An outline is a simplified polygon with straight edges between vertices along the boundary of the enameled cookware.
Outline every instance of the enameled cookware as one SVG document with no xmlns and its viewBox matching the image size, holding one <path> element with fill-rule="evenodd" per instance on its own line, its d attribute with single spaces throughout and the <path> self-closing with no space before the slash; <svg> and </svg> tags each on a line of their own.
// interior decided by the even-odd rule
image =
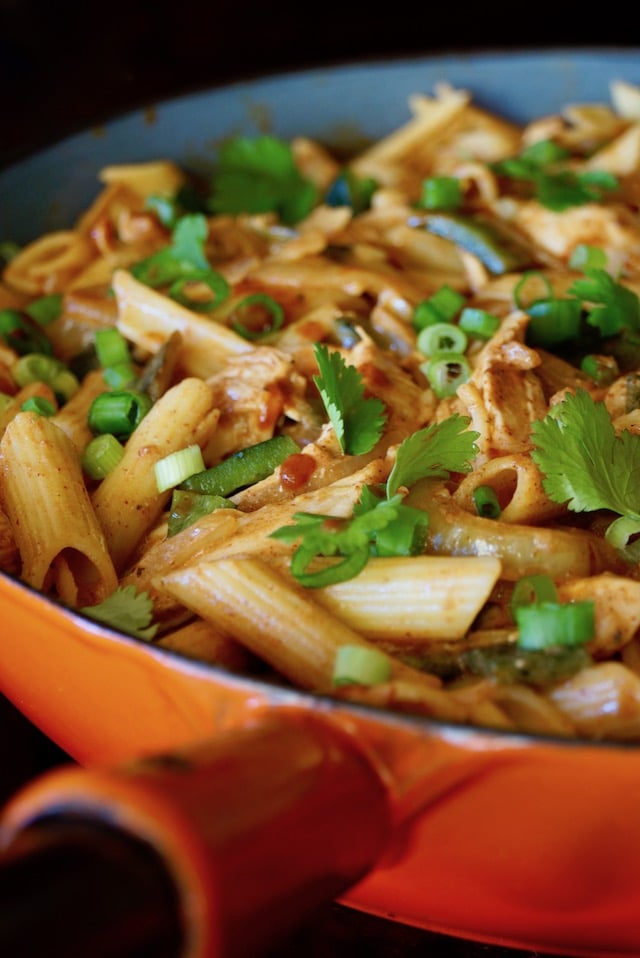
<svg viewBox="0 0 640 958">
<path fill-rule="evenodd" d="M 79 764 L 46 777 L 10 802 L 1 824 L 6 848 L 37 818 L 71 812 L 130 832 L 159 850 L 183 893 L 182 908 L 189 921 L 188 955 L 248 955 L 260 951 L 318 902 L 336 897 L 357 908 L 428 929 L 492 943 L 602 958 L 640 953 L 640 749 L 635 745 L 590 744 L 469 728 L 349 704 L 242 677 L 117 633 L 65 610 L 7 576 L 0 576 L 0 690 Z M 640 84 L 640 50 L 583 50 L 433 57 L 333 67 L 238 84 L 168 101 L 65 140 L 0 173 L 0 234 L 21 242 L 69 222 L 95 194 L 97 171 L 105 164 L 168 157 L 202 169 L 211 163 L 221 138 L 230 133 L 270 131 L 283 137 L 303 133 L 344 149 L 385 134 L 407 118 L 407 98 L 444 80 L 469 89 L 480 104 L 518 121 L 549 112 L 570 101 L 606 101 L 609 80 L 623 78 Z"/>
</svg>

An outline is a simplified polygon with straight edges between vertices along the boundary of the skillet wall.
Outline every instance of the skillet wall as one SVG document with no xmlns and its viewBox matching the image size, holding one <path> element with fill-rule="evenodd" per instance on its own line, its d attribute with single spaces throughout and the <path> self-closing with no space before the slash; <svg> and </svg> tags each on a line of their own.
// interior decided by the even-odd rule
<svg viewBox="0 0 640 958">
<path fill-rule="evenodd" d="M 231 80 L 336 61 L 487 48 L 499 49 L 631 44 L 638 35 L 631 21 L 639 15 L 627 10 L 624 28 L 617 16 L 591 18 L 568 5 L 560 15 L 552 0 L 540 0 L 531 11 L 501 0 L 490 3 L 424 4 L 416 8 L 325 0 L 317 5 L 300 4 L 297 0 L 280 0 L 273 4 L 256 0 L 186 0 L 178 4 L 169 0 L 115 0 L 108 4 L 79 3 L 74 0 L 0 0 L 0 86 L 11 121 L 0 124 L 0 165 L 17 158 L 28 151 L 119 112 L 161 98 Z"/>
</svg>

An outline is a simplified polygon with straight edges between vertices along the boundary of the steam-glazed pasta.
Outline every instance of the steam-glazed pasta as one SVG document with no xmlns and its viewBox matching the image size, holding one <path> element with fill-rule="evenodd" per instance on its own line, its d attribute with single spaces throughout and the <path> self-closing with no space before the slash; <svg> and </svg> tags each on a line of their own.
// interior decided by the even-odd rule
<svg viewBox="0 0 640 958">
<path fill-rule="evenodd" d="M 270 136 L 229 139 L 207 179 L 162 159 L 104 168 L 94 202 L 68 228 L 36 238 L 6 261 L 0 285 L 0 568 L 65 604 L 164 648 L 236 671 L 248 670 L 325 695 L 454 722 L 559 736 L 640 742 L 640 175 L 640 89 L 612 81 L 608 104 L 573 104 L 521 127 L 474 104 L 472 92 L 443 85 L 410 98 L 408 121 L 346 163 L 302 133 L 289 144 Z"/>
</svg>

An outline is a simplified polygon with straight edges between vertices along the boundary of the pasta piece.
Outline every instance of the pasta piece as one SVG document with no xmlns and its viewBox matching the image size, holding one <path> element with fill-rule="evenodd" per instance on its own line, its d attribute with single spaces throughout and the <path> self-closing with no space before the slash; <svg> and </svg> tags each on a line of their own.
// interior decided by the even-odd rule
<svg viewBox="0 0 640 958">
<path fill-rule="evenodd" d="M 80 454 L 88 443 L 94 436 L 88 425 L 88 414 L 91 404 L 96 397 L 109 389 L 101 370 L 92 370 L 86 376 L 75 393 L 56 413 L 52 418 L 54 423 L 65 432 Z"/>
<path fill-rule="evenodd" d="M 482 464 L 464 477 L 452 495 L 453 501 L 472 514 L 478 514 L 473 497 L 479 487 L 488 486 L 496 493 L 501 509 L 500 521 L 530 524 L 543 523 L 565 514 L 567 508 L 550 500 L 544 490 L 540 471 L 529 456 L 521 453 L 494 457 Z"/>
<path fill-rule="evenodd" d="M 154 469 L 156 461 L 175 451 L 196 443 L 202 446 L 208 439 L 217 422 L 218 410 L 213 407 L 213 396 L 207 384 L 196 378 L 186 378 L 166 392 L 154 405 L 126 443 L 124 455 L 119 463 L 100 484 L 92 495 L 92 503 L 104 532 L 116 569 L 121 573 L 146 533 L 157 521 L 172 491 L 158 492 Z"/>
<path fill-rule="evenodd" d="M 95 256 L 95 249 L 89 239 L 78 231 L 62 230 L 44 235 L 25 246 L 6 266 L 3 274 L 5 282 L 15 290 L 33 296 L 37 296 L 62 291 L 69 280 L 86 265 Z"/>
<path fill-rule="evenodd" d="M 550 690 L 548 696 L 553 703 L 572 723 L 578 735 L 593 739 L 637 739 L 640 735 L 640 677 L 629 668 L 617 661 L 604 661 L 583 670 Z"/>
<path fill-rule="evenodd" d="M 621 648 L 632 640 L 640 627 L 640 582 L 634 579 L 609 573 L 605 573 L 587 578 L 571 579 L 558 585 L 558 597 L 561 602 L 571 602 L 589 600 L 595 603 L 595 636 L 588 644 L 588 650 L 596 658 L 610 657 L 619 652 Z"/>
<path fill-rule="evenodd" d="M 381 641 L 394 647 L 411 646 L 421 641 L 452 641 L 462 638 L 485 603 L 500 574 L 500 561 L 491 557 L 470 557 L 460 558 L 416 556 L 410 557 L 372 558 L 355 578 L 314 590 L 314 598 L 321 605 L 372 641 Z"/>
<path fill-rule="evenodd" d="M 34 588 L 57 595 L 70 605 L 90 605 L 102 600 L 117 587 L 116 573 L 103 534 L 86 490 L 76 449 L 63 431 L 45 417 L 29 412 L 20 412 L 7 427 L 0 443 L 0 493 L 21 557 L 21 577 Z M 56 581 L 55 562 L 62 557 L 67 568 L 61 571 L 62 580 Z"/>
<path fill-rule="evenodd" d="M 116 270 L 113 279 L 113 287 L 118 303 L 118 315 L 117 326 L 125 337 L 141 348 L 153 354 L 176 331 L 180 332 L 182 339 L 180 363 L 184 375 L 205 379 L 222 370 L 228 359 L 252 351 L 253 345 L 230 329 L 210 319 L 205 318 L 136 280 L 131 274 L 123 270 Z"/>
<path fill-rule="evenodd" d="M 195 618 L 181 627 L 163 635 L 153 643 L 198 661 L 219 665 L 236 672 L 246 672 L 252 664 L 250 655 L 244 647 L 225 634 L 213 624 L 200 618 Z"/>
<path fill-rule="evenodd" d="M 163 577 L 162 585 L 197 614 L 219 625 L 289 680 L 301 687 L 327 693 L 332 692 L 335 655 L 340 646 L 357 644 L 366 647 L 370 646 L 361 636 L 338 619 L 323 613 L 309 595 L 295 588 L 260 559 L 241 557 L 201 562 Z M 407 694 L 422 701 L 443 718 L 463 719 L 464 709 L 442 690 L 437 679 L 391 659 L 391 682 L 408 688 Z"/>
</svg>

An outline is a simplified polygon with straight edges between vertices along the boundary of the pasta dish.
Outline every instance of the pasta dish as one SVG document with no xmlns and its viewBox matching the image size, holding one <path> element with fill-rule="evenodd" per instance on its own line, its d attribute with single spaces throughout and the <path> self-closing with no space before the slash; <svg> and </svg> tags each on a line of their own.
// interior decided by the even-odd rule
<svg viewBox="0 0 640 958">
<path fill-rule="evenodd" d="M 303 135 L 286 142 L 270 135 L 229 138 L 207 177 L 162 159 L 103 167 L 94 201 L 68 229 L 52 231 L 19 248 L 1 236 L 5 264 L 0 285 L 0 569 L 87 616 L 183 655 L 333 697 L 462 724 L 596 740 L 640 741 L 640 88 L 612 80 L 607 102 L 567 104 L 561 112 L 518 125 L 477 105 L 471 92 L 444 84 L 409 98 L 410 119 L 354 156 L 343 157 Z"/>
</svg>

